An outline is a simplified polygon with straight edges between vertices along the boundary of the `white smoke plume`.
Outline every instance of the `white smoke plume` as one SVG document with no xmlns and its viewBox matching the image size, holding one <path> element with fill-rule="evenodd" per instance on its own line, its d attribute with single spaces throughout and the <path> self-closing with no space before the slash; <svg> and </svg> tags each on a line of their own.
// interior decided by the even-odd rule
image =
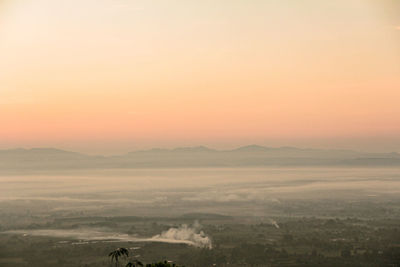
<svg viewBox="0 0 400 267">
<path fill-rule="evenodd" d="M 272 219 L 270 219 L 270 223 L 278 229 L 280 228 L 280 227 L 276 221 Z"/>
<path fill-rule="evenodd" d="M 165 231 L 158 235 L 152 237 L 150 240 L 158 241 L 163 242 L 182 242 L 198 247 L 206 248 L 211 249 L 212 245 L 211 239 L 201 230 L 200 231 L 201 226 L 196 221 L 192 228 L 185 224 L 182 225 L 178 228 L 170 228 L 169 230 Z"/>
</svg>

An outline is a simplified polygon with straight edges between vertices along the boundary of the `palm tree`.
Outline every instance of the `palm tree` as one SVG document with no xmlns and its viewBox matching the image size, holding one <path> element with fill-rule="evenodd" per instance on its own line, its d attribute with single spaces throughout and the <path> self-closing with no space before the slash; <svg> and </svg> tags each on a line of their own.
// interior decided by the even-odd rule
<svg viewBox="0 0 400 267">
<path fill-rule="evenodd" d="M 115 260 L 115 266 L 118 267 L 119 264 L 118 259 L 120 257 L 124 256 L 128 257 L 129 255 L 129 251 L 125 248 L 117 248 L 117 249 L 111 252 L 110 252 L 108 256 L 111 257 L 111 261 Z"/>
</svg>

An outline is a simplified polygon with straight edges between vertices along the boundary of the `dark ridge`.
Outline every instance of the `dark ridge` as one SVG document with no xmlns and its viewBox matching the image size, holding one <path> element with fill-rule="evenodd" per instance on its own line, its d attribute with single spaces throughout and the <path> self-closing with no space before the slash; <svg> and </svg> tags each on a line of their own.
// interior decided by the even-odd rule
<svg viewBox="0 0 400 267">
<path fill-rule="evenodd" d="M 179 147 L 172 150 L 172 151 L 179 152 L 212 152 L 216 151 L 216 150 L 208 148 L 209 147 L 201 146 L 197 146 L 195 147 Z"/>
<path fill-rule="evenodd" d="M 231 150 L 231 151 L 248 152 L 256 152 L 271 151 L 271 148 L 261 146 L 253 144 L 254 145 L 243 146 L 236 149 Z"/>
</svg>

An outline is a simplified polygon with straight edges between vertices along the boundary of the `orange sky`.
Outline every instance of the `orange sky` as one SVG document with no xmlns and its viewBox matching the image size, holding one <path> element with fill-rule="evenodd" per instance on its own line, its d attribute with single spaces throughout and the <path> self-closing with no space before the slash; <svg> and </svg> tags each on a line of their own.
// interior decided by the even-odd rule
<svg viewBox="0 0 400 267">
<path fill-rule="evenodd" d="M 90 0 L 86 1 L 36 0 L 2 0 L 0 6 L 0 148 L 50 146 L 92 153 L 118 153 L 141 148 L 203 145 L 222 148 L 254 143 L 272 146 L 282 145 L 349 148 L 376 151 L 400 151 L 400 3 L 392 0 L 372 1 L 345 0 L 331 1 L 307 0 L 298 2 L 289 0 L 241 1 L 171 1 Z"/>
</svg>

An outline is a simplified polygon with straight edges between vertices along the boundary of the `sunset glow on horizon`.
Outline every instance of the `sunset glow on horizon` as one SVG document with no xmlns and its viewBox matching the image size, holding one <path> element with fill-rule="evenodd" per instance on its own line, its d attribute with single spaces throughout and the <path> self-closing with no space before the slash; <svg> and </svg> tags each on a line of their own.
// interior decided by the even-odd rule
<svg viewBox="0 0 400 267">
<path fill-rule="evenodd" d="M 43 0 L 7 0 L 0 3 L 0 149 L 19 147 L 56 147 L 91 153 L 116 153 L 145 148 L 202 145 L 220 148 L 256 143 L 262 145 L 346 148 L 370 151 L 400 151 L 400 2 L 387 0 L 291 1 L 287 0 L 249 1 L 135 1 L 121 0 L 81 1 Z"/>
</svg>

